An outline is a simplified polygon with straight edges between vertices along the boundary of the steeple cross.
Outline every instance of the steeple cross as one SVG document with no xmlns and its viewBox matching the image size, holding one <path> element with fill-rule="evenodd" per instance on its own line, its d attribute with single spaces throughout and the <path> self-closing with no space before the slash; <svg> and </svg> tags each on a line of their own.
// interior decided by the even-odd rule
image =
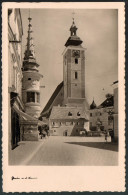
<svg viewBox="0 0 128 195">
<path fill-rule="evenodd" d="M 31 22 L 32 18 L 30 16 L 30 8 L 29 10 L 29 18 L 28 16 L 29 24 Z"/>
<path fill-rule="evenodd" d="M 73 10 L 72 14 L 73 18 L 72 17 L 74 23 L 74 19 L 75 13 Z"/>
</svg>

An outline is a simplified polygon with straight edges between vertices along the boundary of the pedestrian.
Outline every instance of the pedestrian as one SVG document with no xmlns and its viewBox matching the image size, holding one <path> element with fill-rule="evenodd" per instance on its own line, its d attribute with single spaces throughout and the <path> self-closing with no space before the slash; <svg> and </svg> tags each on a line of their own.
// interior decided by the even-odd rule
<svg viewBox="0 0 128 195">
<path fill-rule="evenodd" d="M 105 140 L 107 144 L 107 138 L 108 134 L 107 136 L 107 131 L 105 131 Z"/>
<path fill-rule="evenodd" d="M 49 130 L 48 129 L 47 133 L 48 139 L 50 135 Z"/>
</svg>

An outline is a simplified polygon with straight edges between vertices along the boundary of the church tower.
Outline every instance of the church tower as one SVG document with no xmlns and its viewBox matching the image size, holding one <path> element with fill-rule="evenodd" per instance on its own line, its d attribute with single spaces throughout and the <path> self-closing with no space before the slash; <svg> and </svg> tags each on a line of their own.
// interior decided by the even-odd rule
<svg viewBox="0 0 128 195">
<path fill-rule="evenodd" d="M 23 102 L 25 106 L 25 111 L 28 115 L 34 117 L 32 118 L 38 119 L 40 115 L 40 80 L 42 76 L 39 72 L 38 67 L 39 69 L 39 65 L 36 61 L 35 53 L 34 48 L 32 33 L 32 26 L 31 22 L 32 18 L 30 17 L 28 18 L 29 22 L 28 27 L 28 32 L 26 49 L 24 54 L 23 65 L 23 73 L 22 92 Z M 37 141 L 38 139 L 38 120 L 34 120 L 30 119 L 31 120 L 24 121 L 23 124 L 23 129 L 24 127 L 23 134 L 23 140 L 32 141 Z"/>
<path fill-rule="evenodd" d="M 77 35 L 77 28 L 73 18 L 72 26 L 71 24 L 70 31 L 70 36 L 65 44 L 66 47 L 63 53 L 63 81 L 57 88 L 48 102 L 44 111 L 44 115 L 46 113 L 46 109 L 47 107 L 47 112 L 48 114 L 50 109 L 49 125 L 50 133 L 51 135 L 72 136 L 79 136 L 81 135 L 81 131 L 85 132 L 86 131 L 84 130 L 89 131 L 89 110 L 88 112 L 89 107 L 85 95 L 85 50 L 82 46 L 82 41 Z"/>
<path fill-rule="evenodd" d="M 85 50 L 81 45 L 83 41 L 77 36 L 77 28 L 74 21 L 74 17 L 73 20 L 72 24 L 70 28 L 70 36 L 65 44 L 66 48 L 63 54 L 63 71 L 64 89 L 64 104 L 68 106 L 83 106 L 81 105 L 85 104 Z"/>
</svg>

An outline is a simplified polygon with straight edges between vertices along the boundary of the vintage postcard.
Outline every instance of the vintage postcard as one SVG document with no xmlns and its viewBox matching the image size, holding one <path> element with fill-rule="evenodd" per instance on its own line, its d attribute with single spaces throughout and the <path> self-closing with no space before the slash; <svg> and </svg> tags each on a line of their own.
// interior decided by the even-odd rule
<svg viewBox="0 0 128 195">
<path fill-rule="evenodd" d="M 3 188 L 3 192 L 51 192 L 72 191 L 121 192 L 125 191 L 125 77 L 125 12 L 125 4 L 120 2 L 82 3 L 12 3 L 2 3 L 2 128 L 3 136 L 2 140 Z"/>
</svg>

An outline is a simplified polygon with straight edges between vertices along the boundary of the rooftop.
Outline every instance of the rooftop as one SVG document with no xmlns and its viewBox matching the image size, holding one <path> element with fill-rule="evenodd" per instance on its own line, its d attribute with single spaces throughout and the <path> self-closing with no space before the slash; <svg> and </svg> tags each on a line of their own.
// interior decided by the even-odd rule
<svg viewBox="0 0 128 195">
<path fill-rule="evenodd" d="M 103 108 L 107 107 L 114 106 L 114 99 L 113 94 L 112 96 L 108 98 L 103 102 L 101 102 L 103 103 L 99 105 L 98 108 Z"/>
<path fill-rule="evenodd" d="M 51 108 L 51 106 L 55 99 L 58 94 L 62 88 L 63 86 L 63 80 L 56 88 L 52 95 L 48 101 L 46 105 L 41 113 L 41 115 L 46 112 L 50 110 Z"/>
<path fill-rule="evenodd" d="M 79 119 L 83 118 L 87 120 L 88 120 L 88 116 L 84 109 L 82 108 L 84 107 L 64 107 L 54 106 L 51 112 L 50 119 Z"/>
</svg>

